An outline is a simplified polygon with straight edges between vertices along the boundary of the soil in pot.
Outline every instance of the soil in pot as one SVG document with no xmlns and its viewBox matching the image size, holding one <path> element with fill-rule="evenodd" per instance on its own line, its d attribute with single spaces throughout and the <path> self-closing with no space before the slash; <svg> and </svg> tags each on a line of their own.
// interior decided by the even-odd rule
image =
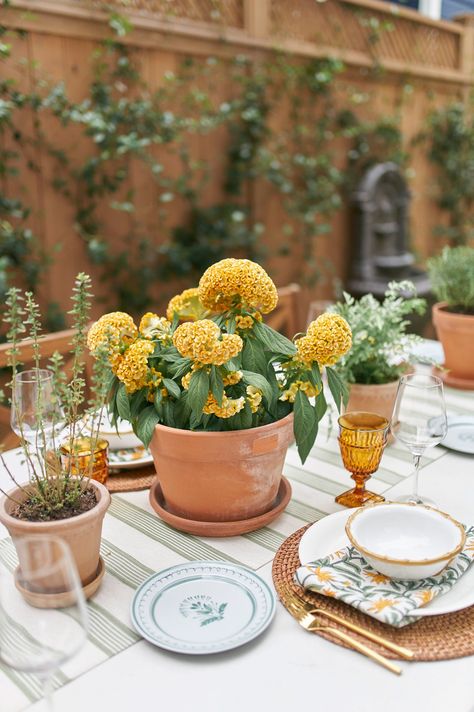
<svg viewBox="0 0 474 712">
<path fill-rule="evenodd" d="M 88 487 L 72 505 L 66 505 L 59 510 L 51 512 L 49 516 L 38 516 L 38 505 L 37 500 L 30 498 L 21 503 L 14 506 L 10 511 L 10 515 L 19 519 L 33 522 L 44 521 L 55 521 L 68 519 L 79 515 L 92 509 L 97 503 L 97 497 L 92 487 Z"/>
</svg>

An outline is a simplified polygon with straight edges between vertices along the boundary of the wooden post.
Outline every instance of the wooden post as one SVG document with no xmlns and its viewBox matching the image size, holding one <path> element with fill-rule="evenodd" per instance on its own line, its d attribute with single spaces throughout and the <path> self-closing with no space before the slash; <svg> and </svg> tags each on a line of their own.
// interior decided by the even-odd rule
<svg viewBox="0 0 474 712">
<path fill-rule="evenodd" d="M 471 87 L 466 86 L 465 90 L 466 98 L 467 99 L 471 88 L 474 83 L 474 14 L 466 14 L 455 17 L 455 21 L 463 25 L 463 33 L 461 37 L 460 54 L 460 69 L 464 75 L 471 80 Z"/>
<path fill-rule="evenodd" d="M 270 4 L 271 0 L 244 0 L 244 26 L 249 35 L 262 38 L 270 36 Z"/>
</svg>

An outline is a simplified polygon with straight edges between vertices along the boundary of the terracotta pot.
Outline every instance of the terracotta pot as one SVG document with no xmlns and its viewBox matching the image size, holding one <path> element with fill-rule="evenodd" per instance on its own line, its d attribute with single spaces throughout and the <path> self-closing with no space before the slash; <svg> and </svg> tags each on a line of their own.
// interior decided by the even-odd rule
<svg viewBox="0 0 474 712">
<path fill-rule="evenodd" d="M 395 401 L 399 381 L 396 380 L 385 384 L 350 384 L 350 391 L 349 400 L 346 408 L 346 412 L 355 411 L 363 411 L 376 413 L 386 418 L 390 421 Z"/>
<path fill-rule="evenodd" d="M 99 552 L 103 519 L 110 504 L 111 498 L 107 488 L 98 482 L 91 480 L 90 485 L 94 488 L 98 502 L 91 510 L 67 519 L 48 522 L 33 522 L 10 516 L 15 504 L 7 495 L 0 499 L 0 521 L 8 530 L 13 540 L 38 534 L 45 534 L 57 536 L 65 542 L 70 548 L 77 567 L 82 584 L 86 586 L 96 578 L 99 566 Z M 15 488 L 7 493 L 17 501 L 23 501 L 25 496 L 21 489 Z"/>
<path fill-rule="evenodd" d="M 167 510 L 176 515 L 197 521 L 226 522 L 242 520 L 258 516 L 270 510 L 274 504 L 279 488 L 287 448 L 293 440 L 293 413 L 276 422 L 252 429 L 222 432 L 196 432 L 171 428 L 160 424 L 156 426 L 150 447 Z"/>
<path fill-rule="evenodd" d="M 472 355 L 474 348 L 474 316 L 450 312 L 446 310 L 447 304 L 443 302 L 434 305 L 432 309 L 433 321 L 438 337 L 443 346 L 445 357 L 444 367 L 450 371 L 440 373 L 441 378 L 450 386 L 462 388 L 474 389 L 474 362 Z"/>
</svg>

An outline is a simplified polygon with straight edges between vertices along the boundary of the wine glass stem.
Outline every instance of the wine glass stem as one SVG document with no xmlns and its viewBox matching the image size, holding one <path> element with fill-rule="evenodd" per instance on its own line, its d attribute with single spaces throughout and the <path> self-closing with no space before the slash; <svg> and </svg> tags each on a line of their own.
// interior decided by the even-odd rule
<svg viewBox="0 0 474 712">
<path fill-rule="evenodd" d="M 413 485 L 412 497 L 413 501 L 417 503 L 422 503 L 418 493 L 419 469 L 420 461 L 422 456 L 418 454 L 414 454 L 413 456 L 414 468 L 415 466 Z"/>
</svg>

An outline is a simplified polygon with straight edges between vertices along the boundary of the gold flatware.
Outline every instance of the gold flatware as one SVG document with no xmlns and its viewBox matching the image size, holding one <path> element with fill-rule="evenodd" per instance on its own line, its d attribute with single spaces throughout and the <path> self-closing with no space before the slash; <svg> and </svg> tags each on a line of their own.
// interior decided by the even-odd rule
<svg viewBox="0 0 474 712">
<path fill-rule="evenodd" d="M 407 660 L 412 660 L 414 657 L 414 652 L 407 648 L 399 645 L 350 621 L 327 610 L 313 606 L 304 600 L 288 586 L 285 586 L 285 598 L 299 602 L 304 607 L 307 612 L 324 616 L 336 622 L 366 638 L 375 642 L 397 654 Z"/>
<path fill-rule="evenodd" d="M 314 615 L 306 611 L 302 605 L 294 600 L 286 599 L 285 602 L 288 607 L 290 612 L 300 625 L 306 630 L 310 632 L 317 631 L 323 631 L 328 633 L 332 636 L 345 642 L 352 648 L 373 660 L 395 674 L 400 675 L 402 672 L 401 668 L 367 646 L 357 640 L 348 634 L 334 627 L 322 624 Z"/>
</svg>

